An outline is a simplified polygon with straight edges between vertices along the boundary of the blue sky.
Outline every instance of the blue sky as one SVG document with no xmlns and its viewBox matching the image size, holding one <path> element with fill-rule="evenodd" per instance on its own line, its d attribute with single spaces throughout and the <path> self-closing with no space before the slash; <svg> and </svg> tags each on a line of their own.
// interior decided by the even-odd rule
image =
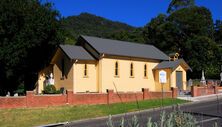
<svg viewBox="0 0 222 127">
<path fill-rule="evenodd" d="M 54 8 L 60 11 L 61 15 L 65 17 L 73 15 L 78 15 L 83 12 L 86 12 L 94 14 L 98 16 L 101 16 L 111 20 L 118 21 L 134 26 L 143 26 L 148 23 L 151 19 L 155 17 L 160 13 L 166 13 L 166 11 L 171 0 L 45 0 L 54 3 Z M 222 0 L 196 0 L 196 4 L 199 6 L 204 6 L 208 8 L 212 12 L 213 18 L 214 20 L 218 19 L 222 19 Z"/>
</svg>

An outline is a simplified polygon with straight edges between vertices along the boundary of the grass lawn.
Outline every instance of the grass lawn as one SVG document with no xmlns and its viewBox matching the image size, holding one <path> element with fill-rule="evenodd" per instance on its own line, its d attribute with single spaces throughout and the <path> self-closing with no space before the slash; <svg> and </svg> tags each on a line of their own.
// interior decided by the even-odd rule
<svg viewBox="0 0 222 127">
<path fill-rule="evenodd" d="M 0 126 L 9 127 L 14 127 L 12 126 L 21 127 L 26 127 L 55 123 L 68 121 L 72 121 L 80 119 L 91 118 L 102 116 L 106 116 L 112 114 L 116 114 L 135 111 L 157 107 L 161 107 L 161 100 L 147 100 L 145 101 L 139 101 L 137 106 L 136 102 L 125 103 L 121 103 L 106 105 L 94 105 L 72 106 L 64 106 L 56 107 L 36 108 L 14 109 L 0 109 Z M 165 107 L 166 106 L 170 105 L 175 104 L 185 103 L 187 101 L 176 99 L 164 99 L 163 103 Z"/>
</svg>

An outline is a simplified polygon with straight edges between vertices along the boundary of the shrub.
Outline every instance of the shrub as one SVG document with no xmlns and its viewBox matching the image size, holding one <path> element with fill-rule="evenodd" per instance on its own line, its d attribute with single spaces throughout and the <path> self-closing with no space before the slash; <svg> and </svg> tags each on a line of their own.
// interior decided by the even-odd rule
<svg viewBox="0 0 222 127">
<path fill-rule="evenodd" d="M 152 122 L 150 117 L 149 119 L 148 117 L 148 123 L 147 121 L 146 127 L 196 127 L 196 120 L 192 115 L 187 113 L 183 113 L 182 111 L 174 111 L 172 112 L 167 116 L 165 112 L 163 111 L 160 115 L 160 121 L 158 122 Z M 124 119 L 123 117 L 119 126 L 122 127 L 126 126 L 124 125 L 129 125 L 131 127 L 140 127 L 138 120 L 139 119 L 135 116 L 133 116 L 131 121 L 128 123 L 124 123 Z M 107 126 L 110 127 L 114 127 L 114 124 L 110 115 L 109 118 L 107 122 Z"/>
<path fill-rule="evenodd" d="M 20 94 L 20 96 L 25 94 L 25 89 L 24 84 L 20 84 L 17 89 L 18 90 L 14 91 L 14 93 L 18 93 L 19 96 Z"/>
<path fill-rule="evenodd" d="M 57 92 L 57 91 L 54 85 L 47 85 L 44 89 L 43 93 L 46 94 L 56 94 Z"/>
</svg>

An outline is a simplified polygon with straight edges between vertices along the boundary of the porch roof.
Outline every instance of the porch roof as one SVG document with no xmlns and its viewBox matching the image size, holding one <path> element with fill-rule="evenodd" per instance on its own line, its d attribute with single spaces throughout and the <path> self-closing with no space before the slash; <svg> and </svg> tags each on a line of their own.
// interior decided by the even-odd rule
<svg viewBox="0 0 222 127">
<path fill-rule="evenodd" d="M 179 60 L 171 61 L 164 61 L 158 64 L 154 69 L 154 70 L 161 69 L 165 69 L 169 68 L 173 70 L 175 70 L 180 64 L 183 68 L 184 67 L 185 70 L 189 70 L 192 71 L 192 70 L 189 66 L 184 60 L 185 59 L 177 59 Z"/>
<path fill-rule="evenodd" d="M 59 46 L 62 51 L 71 59 L 86 60 L 95 60 L 85 49 L 80 46 L 68 45 L 61 45 Z"/>
</svg>

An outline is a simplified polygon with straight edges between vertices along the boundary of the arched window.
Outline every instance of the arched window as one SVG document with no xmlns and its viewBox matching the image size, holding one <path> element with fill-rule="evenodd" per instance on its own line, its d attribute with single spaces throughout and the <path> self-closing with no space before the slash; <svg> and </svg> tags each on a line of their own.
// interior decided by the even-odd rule
<svg viewBox="0 0 222 127">
<path fill-rule="evenodd" d="M 61 79 L 64 79 L 65 75 L 65 60 L 63 58 L 61 61 L 62 74 L 61 77 L 62 75 Z"/>
<path fill-rule="evenodd" d="M 119 74 L 119 65 L 117 61 L 115 63 L 115 76 L 118 76 Z"/>
<path fill-rule="evenodd" d="M 130 76 L 133 77 L 134 75 L 134 66 L 132 62 L 130 65 Z"/>
<path fill-rule="evenodd" d="M 144 77 L 147 77 L 147 64 L 145 64 L 144 67 Z"/>
<path fill-rule="evenodd" d="M 88 76 L 87 64 L 85 64 L 84 67 L 84 76 Z"/>
</svg>

